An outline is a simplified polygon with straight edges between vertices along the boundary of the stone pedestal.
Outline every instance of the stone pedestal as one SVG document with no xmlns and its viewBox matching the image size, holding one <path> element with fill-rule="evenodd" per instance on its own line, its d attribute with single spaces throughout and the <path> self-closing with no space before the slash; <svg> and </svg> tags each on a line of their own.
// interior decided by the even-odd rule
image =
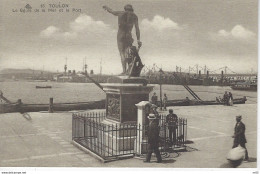
<svg viewBox="0 0 260 174">
<path fill-rule="evenodd" d="M 140 130 L 136 127 L 137 119 L 138 107 L 136 104 L 142 101 L 149 101 L 149 94 L 153 89 L 154 86 L 147 85 L 147 80 L 139 77 L 129 78 L 125 76 L 119 77 L 113 77 L 112 81 L 111 78 L 109 82 L 113 81 L 115 83 L 108 83 L 102 84 L 104 90 L 106 94 L 106 119 L 102 123 L 106 125 L 112 125 L 117 130 L 116 134 L 112 131 L 115 134 L 107 133 L 104 134 L 106 140 L 108 144 L 112 145 L 113 150 L 121 152 L 126 151 L 134 151 L 136 144 L 136 136 Z M 132 125 L 130 123 L 136 123 Z"/>
<path fill-rule="evenodd" d="M 110 83 L 102 84 L 103 88 L 103 89 L 106 93 L 106 117 L 108 120 L 112 120 L 117 122 L 120 123 L 127 123 L 136 122 L 137 120 L 137 108 L 135 104 L 136 104 L 142 101 L 149 101 L 149 93 L 153 90 L 153 86 L 146 85 L 142 84 L 147 80 L 139 78 L 135 78 L 123 79 L 121 77 L 122 83 Z M 134 79 L 138 79 L 137 82 L 139 83 L 132 83 L 136 80 Z"/>
<path fill-rule="evenodd" d="M 146 153 L 147 149 L 147 146 L 146 131 L 145 129 L 149 123 L 148 116 L 150 112 L 151 103 L 148 101 L 142 101 L 137 104 L 136 105 L 138 109 L 137 122 L 137 124 L 140 130 L 137 133 L 137 137 L 135 141 L 136 145 L 136 150 L 135 148 L 136 155 L 140 155 Z"/>
</svg>

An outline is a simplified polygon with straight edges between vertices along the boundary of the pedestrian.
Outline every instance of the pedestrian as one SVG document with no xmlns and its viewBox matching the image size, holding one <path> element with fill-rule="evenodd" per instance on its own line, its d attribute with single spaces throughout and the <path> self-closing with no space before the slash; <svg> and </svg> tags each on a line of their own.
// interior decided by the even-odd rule
<svg viewBox="0 0 260 174">
<path fill-rule="evenodd" d="M 169 113 L 166 117 L 166 124 L 168 128 L 169 132 L 169 135 L 170 141 L 172 145 L 175 144 L 176 144 L 176 131 L 178 123 L 178 119 L 177 115 L 173 113 L 173 109 L 169 109 Z"/>
<path fill-rule="evenodd" d="M 248 161 L 249 157 L 248 156 L 248 152 L 245 145 L 247 143 L 245 135 L 245 124 L 241 121 L 242 117 L 241 115 L 237 116 L 236 117 L 236 122 L 237 122 L 234 129 L 234 135 L 231 137 L 234 138 L 233 147 L 231 148 L 235 148 L 239 146 L 239 145 L 245 149 L 245 161 Z"/>
<path fill-rule="evenodd" d="M 164 106 L 164 110 L 167 110 L 167 107 L 166 109 L 168 99 L 166 94 L 164 94 L 163 102 Z"/>
<path fill-rule="evenodd" d="M 161 163 L 162 161 L 162 160 L 159 149 L 159 128 L 156 116 L 154 115 L 156 114 L 149 114 L 148 118 L 149 120 L 148 134 L 148 152 L 146 158 L 147 159 L 143 161 L 146 162 L 150 162 L 151 156 L 154 151 L 155 155 L 156 153 L 157 163 Z"/>
<path fill-rule="evenodd" d="M 228 101 L 229 97 L 227 91 L 225 91 L 225 93 L 223 97 L 224 105 L 228 105 Z"/>
<path fill-rule="evenodd" d="M 158 98 L 156 94 L 156 93 L 155 91 L 151 99 L 151 103 L 155 105 L 157 105 L 157 102 Z"/>
<path fill-rule="evenodd" d="M 232 106 L 233 106 L 233 96 L 231 92 L 229 92 L 229 105 Z"/>
<path fill-rule="evenodd" d="M 156 105 L 152 104 L 151 106 L 151 110 L 150 114 L 154 114 L 156 118 L 156 121 L 158 124 L 159 125 L 160 116 L 157 110 L 158 107 Z"/>
</svg>

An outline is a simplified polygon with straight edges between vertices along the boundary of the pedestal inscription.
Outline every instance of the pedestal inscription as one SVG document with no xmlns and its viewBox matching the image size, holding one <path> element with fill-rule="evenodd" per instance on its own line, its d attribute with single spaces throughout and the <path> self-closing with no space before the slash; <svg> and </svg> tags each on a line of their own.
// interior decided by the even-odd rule
<svg viewBox="0 0 260 174">
<path fill-rule="evenodd" d="M 107 118 L 117 121 L 120 121 L 120 95 L 118 94 L 107 94 Z"/>
<path fill-rule="evenodd" d="M 107 119 L 113 120 L 118 122 L 121 123 L 132 122 L 136 122 L 137 120 L 137 107 L 134 105 L 142 101 L 148 101 L 149 99 L 149 94 L 153 87 L 153 86 L 146 85 L 148 86 L 144 86 L 141 84 L 121 84 L 115 83 L 117 84 L 105 83 L 107 84 L 103 84 L 103 89 L 106 93 L 106 111 Z"/>
</svg>

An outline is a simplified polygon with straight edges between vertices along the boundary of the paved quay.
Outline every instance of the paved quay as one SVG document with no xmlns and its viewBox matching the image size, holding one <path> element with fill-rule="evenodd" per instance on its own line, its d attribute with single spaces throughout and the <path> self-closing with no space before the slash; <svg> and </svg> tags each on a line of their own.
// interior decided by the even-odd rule
<svg viewBox="0 0 260 174">
<path fill-rule="evenodd" d="M 134 158 L 106 163 L 102 163 L 96 159 L 72 145 L 71 140 L 71 129 L 72 113 L 68 112 L 56 113 L 29 113 L 30 117 L 25 118 L 19 113 L 0 114 L 0 167 L 140 167 L 187 168 L 217 168 L 225 166 L 227 153 L 231 149 L 233 141 L 231 137 L 233 133 L 235 124 L 235 116 L 239 114 L 243 116 L 242 120 L 246 126 L 246 136 L 248 143 L 246 144 L 249 153 L 250 161 L 246 163 L 243 162 L 239 167 L 242 168 L 256 168 L 257 164 L 256 160 L 257 156 L 257 104 L 244 104 L 232 106 L 197 106 L 171 107 L 178 116 L 183 118 L 187 118 L 188 122 L 188 139 L 194 143 L 187 144 L 188 151 L 172 154 L 170 158 L 165 158 L 163 163 L 159 164 L 152 161 L 151 163 L 143 163 L 142 159 Z"/>
</svg>

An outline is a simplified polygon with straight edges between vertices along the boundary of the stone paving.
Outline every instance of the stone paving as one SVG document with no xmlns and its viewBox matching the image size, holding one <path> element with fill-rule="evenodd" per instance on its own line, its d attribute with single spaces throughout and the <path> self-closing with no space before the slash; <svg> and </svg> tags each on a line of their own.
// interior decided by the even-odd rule
<svg viewBox="0 0 260 174">
<path fill-rule="evenodd" d="M 225 106 L 201 106 L 173 107 L 175 113 L 180 117 L 188 119 L 188 139 L 194 143 L 188 145 L 188 152 L 172 153 L 170 158 L 165 158 L 163 164 L 155 163 L 154 156 L 151 163 L 143 163 L 141 158 L 133 158 L 106 163 L 102 163 L 88 154 L 75 147 L 71 142 L 71 117 L 72 113 L 67 112 L 55 113 L 30 113 L 24 117 L 19 113 L 0 114 L 0 167 L 137 167 L 190 168 L 217 168 L 225 166 L 227 153 L 232 147 L 232 136 L 235 123 L 235 116 L 239 114 L 243 114 L 243 121 L 246 126 L 247 147 L 249 152 L 250 162 L 243 163 L 238 167 L 243 168 L 256 168 L 257 164 L 256 160 L 257 156 L 257 104 L 245 104 L 243 105 L 236 105 L 231 107 Z"/>
</svg>

